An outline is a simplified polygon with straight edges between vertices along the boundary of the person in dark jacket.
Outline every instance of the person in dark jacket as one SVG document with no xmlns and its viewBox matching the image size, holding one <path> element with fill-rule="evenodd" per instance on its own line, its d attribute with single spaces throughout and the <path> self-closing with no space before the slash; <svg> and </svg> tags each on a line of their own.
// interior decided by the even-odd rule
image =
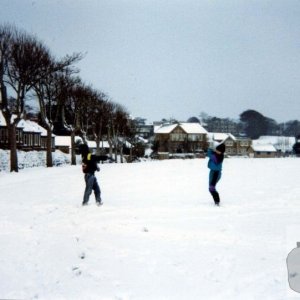
<svg viewBox="0 0 300 300">
<path fill-rule="evenodd" d="M 87 205 L 92 191 L 94 191 L 97 206 L 98 205 L 102 205 L 103 203 L 101 199 L 101 191 L 95 175 L 95 171 L 100 171 L 100 169 L 98 165 L 97 156 L 91 154 L 87 145 L 86 144 L 82 144 L 79 148 L 82 158 L 82 170 L 85 175 L 84 176 L 85 181 L 86 185 L 83 200 L 82 205 Z"/>
<path fill-rule="evenodd" d="M 219 194 L 216 189 L 216 186 L 221 177 L 222 173 L 222 167 L 224 156 L 225 148 L 225 144 L 221 143 L 214 149 L 209 148 L 207 154 L 209 158 L 208 165 L 209 170 L 210 168 L 209 179 L 209 191 L 214 199 L 215 205 L 219 206 L 220 204 L 220 198 Z"/>
</svg>

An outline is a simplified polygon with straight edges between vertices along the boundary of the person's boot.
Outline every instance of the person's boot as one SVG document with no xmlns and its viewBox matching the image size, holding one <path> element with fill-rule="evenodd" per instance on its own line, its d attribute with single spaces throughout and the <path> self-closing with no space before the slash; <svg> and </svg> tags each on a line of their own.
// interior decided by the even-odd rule
<svg viewBox="0 0 300 300">
<path fill-rule="evenodd" d="M 218 192 L 214 191 L 210 193 L 212 194 L 215 204 L 215 205 L 219 206 L 220 204 L 220 198 Z"/>
</svg>

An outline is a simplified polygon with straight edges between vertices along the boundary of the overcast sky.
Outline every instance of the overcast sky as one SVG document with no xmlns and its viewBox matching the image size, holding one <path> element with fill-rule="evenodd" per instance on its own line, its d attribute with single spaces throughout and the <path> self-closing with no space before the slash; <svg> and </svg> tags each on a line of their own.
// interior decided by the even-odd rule
<svg viewBox="0 0 300 300">
<path fill-rule="evenodd" d="M 198 116 L 202 111 L 214 116 L 238 119 L 243 110 L 254 109 L 279 122 L 300 118 L 300 0 L 294 0 L 149 0 L 0 0 L 0 20 L 1 24 L 9 22 L 35 35 L 45 43 L 58 58 L 74 52 L 86 53 L 85 57 L 79 64 L 81 79 L 107 94 L 112 100 L 124 105 L 132 115 L 147 118 L 149 122 L 172 117 L 183 121 L 192 116 Z"/>
</svg>

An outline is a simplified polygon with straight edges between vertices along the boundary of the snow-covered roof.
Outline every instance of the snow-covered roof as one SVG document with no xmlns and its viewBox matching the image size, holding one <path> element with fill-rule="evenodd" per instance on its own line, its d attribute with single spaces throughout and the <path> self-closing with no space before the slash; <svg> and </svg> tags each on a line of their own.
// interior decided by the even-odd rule
<svg viewBox="0 0 300 300">
<path fill-rule="evenodd" d="M 191 134 L 207 134 L 207 130 L 198 123 L 182 123 L 180 125 L 186 133 Z"/>
<path fill-rule="evenodd" d="M 42 137 L 43 136 L 47 136 L 47 130 L 41 126 L 37 123 L 33 121 L 23 119 L 18 122 L 17 126 L 23 129 L 24 132 L 31 132 L 40 133 Z M 53 134 L 52 136 L 54 136 Z"/>
<path fill-rule="evenodd" d="M 231 139 L 235 141 L 236 140 L 235 136 L 234 136 L 230 133 L 223 133 L 213 132 L 209 132 L 208 135 L 209 139 L 212 140 L 222 142 L 226 140 L 226 139 L 230 137 Z"/>
<path fill-rule="evenodd" d="M 254 143 L 259 144 L 272 144 L 277 150 L 286 151 L 292 151 L 293 149 L 293 145 L 294 145 L 296 141 L 295 137 L 277 136 L 260 136 L 259 139 L 254 141 Z"/>
<path fill-rule="evenodd" d="M 178 125 L 179 124 L 171 124 L 167 125 L 161 125 L 157 127 L 155 125 L 154 131 L 155 129 L 155 133 L 163 134 L 167 134 L 173 131 Z"/>
<path fill-rule="evenodd" d="M 69 136 L 55 136 L 55 146 L 67 146 L 71 148 L 71 137 Z"/>
<path fill-rule="evenodd" d="M 265 144 L 253 143 L 252 146 L 251 146 L 254 151 L 259 152 L 277 152 L 277 151 L 273 145 L 271 144 Z"/>
<path fill-rule="evenodd" d="M 163 134 L 167 134 L 172 132 L 177 126 L 179 126 L 188 134 L 205 134 L 207 133 L 206 129 L 202 127 L 199 123 L 180 123 L 178 124 L 162 125 L 157 128 L 155 128 L 155 133 Z"/>
<path fill-rule="evenodd" d="M 55 136 L 55 145 L 58 146 L 67 146 L 71 148 L 71 136 Z M 92 149 L 95 149 L 96 147 L 96 142 L 94 141 L 87 141 L 88 147 Z M 109 145 L 107 141 L 101 141 L 100 144 L 100 148 L 109 148 Z M 78 136 L 75 137 L 75 142 L 80 141 L 82 142 L 82 138 Z"/>
<path fill-rule="evenodd" d="M 133 145 L 124 138 L 122 137 L 120 137 L 118 138 L 119 142 L 123 143 L 123 145 L 124 145 L 128 148 L 133 148 Z"/>
</svg>

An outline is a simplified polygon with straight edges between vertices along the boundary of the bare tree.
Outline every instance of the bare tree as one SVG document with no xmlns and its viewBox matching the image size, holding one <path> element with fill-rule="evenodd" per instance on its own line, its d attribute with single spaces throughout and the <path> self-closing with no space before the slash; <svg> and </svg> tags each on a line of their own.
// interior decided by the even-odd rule
<svg viewBox="0 0 300 300">
<path fill-rule="evenodd" d="M 91 127 L 94 140 L 96 141 L 96 151 L 98 155 L 103 153 L 103 149 L 100 150 L 101 142 L 102 140 L 103 142 L 103 137 L 107 132 L 108 119 L 110 107 L 107 97 L 103 92 L 95 91 L 94 92 L 93 99 L 93 103 L 94 109 L 91 115 L 91 117 L 92 127 Z"/>
<path fill-rule="evenodd" d="M 49 61 L 49 52 L 47 48 L 33 36 L 9 26 L 0 27 L 1 35 L 1 85 L 2 109 L 7 125 L 9 132 L 9 139 L 11 158 L 11 171 L 18 172 L 17 146 L 16 141 L 16 126 L 20 120 L 24 115 L 25 101 L 27 93 L 32 89 L 34 85 L 44 73 L 43 67 L 45 63 Z M 10 104 L 7 98 L 7 87 L 12 95 L 13 96 L 9 98 L 14 100 Z"/>
<path fill-rule="evenodd" d="M 76 62 L 82 58 L 81 54 L 75 54 L 72 56 L 68 56 L 57 62 L 53 57 L 45 67 L 46 71 L 45 76 L 41 77 L 39 81 L 35 83 L 34 88 L 39 102 L 41 121 L 47 132 L 47 167 L 53 167 L 52 158 L 51 142 L 53 130 L 53 123 L 58 114 L 59 113 L 64 115 L 64 103 L 67 98 L 68 89 L 70 88 L 68 81 L 70 75 L 77 72 L 77 70 L 72 68 L 72 64 Z"/>
<path fill-rule="evenodd" d="M 126 141 L 126 134 L 130 128 L 128 120 L 129 120 L 129 115 L 125 108 L 121 105 L 116 103 L 111 103 L 111 108 L 109 121 L 108 126 L 108 141 L 110 145 L 114 147 L 115 153 L 115 160 L 117 163 L 117 157 L 118 153 L 120 154 L 121 162 L 123 162 L 123 146 Z"/>
<path fill-rule="evenodd" d="M 71 87 L 70 88 L 65 108 L 68 112 L 68 120 L 71 127 L 71 161 L 72 165 L 76 165 L 75 146 L 76 148 L 75 138 L 75 134 L 80 135 L 84 142 L 86 142 L 86 133 L 88 129 L 89 125 L 88 114 L 88 108 L 91 104 L 91 88 L 83 83 L 79 77 L 74 78 L 69 78 Z"/>
</svg>

